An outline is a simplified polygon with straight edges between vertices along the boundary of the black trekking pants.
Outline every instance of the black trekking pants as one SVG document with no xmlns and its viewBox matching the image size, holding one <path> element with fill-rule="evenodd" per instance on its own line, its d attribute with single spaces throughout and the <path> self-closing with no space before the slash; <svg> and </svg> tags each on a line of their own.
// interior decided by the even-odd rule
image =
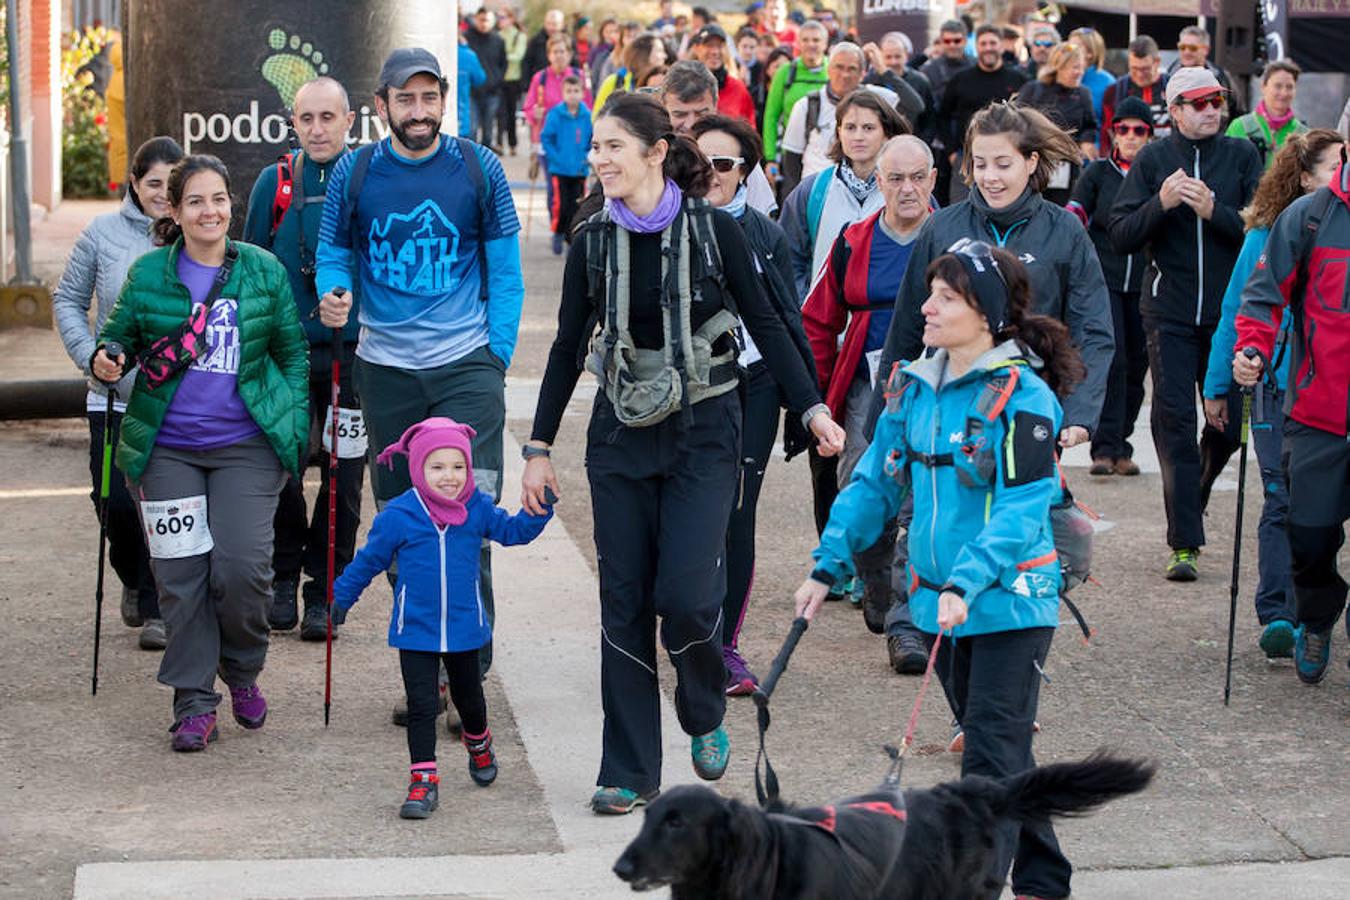
<svg viewBox="0 0 1350 900">
<path fill-rule="evenodd" d="M 1213 328 L 1155 319 L 1145 320 L 1149 362 L 1153 385 L 1151 427 L 1162 474 L 1164 505 L 1168 521 L 1167 542 L 1172 549 L 1199 548 L 1205 544 L 1203 512 L 1210 488 L 1238 445 L 1237 436 L 1241 418 L 1241 405 L 1236 390 L 1229 397 L 1228 430 L 1221 432 L 1205 424 L 1198 446 L 1195 437 L 1198 425 L 1197 396 L 1205 375 Z"/>
<path fill-rule="evenodd" d="M 761 487 L 778 429 L 780 403 L 778 386 L 765 364 L 752 365 L 744 390 L 740 481 L 735 496 L 726 536 L 726 590 L 723 605 L 723 645 L 733 649 L 738 648 L 738 637 L 747 610 L 754 577 L 756 514 Z"/>
<path fill-rule="evenodd" d="M 299 582 L 302 570 L 311 579 L 304 587 L 305 605 L 326 604 L 329 487 L 329 456 L 318 437 L 322 434 L 331 398 L 331 371 L 323 376 L 312 372 L 310 382 L 311 446 L 317 446 L 321 484 L 311 516 L 307 517 L 302 477 L 290 476 L 279 497 L 274 523 L 275 539 L 273 556 L 274 582 Z M 361 499 L 366 459 L 361 457 L 338 460 L 335 556 L 335 575 L 340 575 L 353 558 L 361 514 Z M 352 388 L 352 364 L 354 360 L 354 345 L 349 345 L 339 372 L 339 405 L 345 408 L 355 408 L 357 404 Z"/>
<path fill-rule="evenodd" d="M 110 467 L 108 491 L 107 526 L 108 554 L 111 565 L 123 586 L 137 593 L 138 612 L 143 620 L 161 618 L 157 589 L 141 524 L 138 504 L 127 488 L 125 475 L 117 468 L 115 458 Z M 90 470 L 93 486 L 91 499 L 98 514 L 105 426 L 108 413 L 91 411 L 87 413 L 90 430 Z M 112 418 L 111 444 L 115 450 L 119 437 L 123 413 L 114 411 Z"/>
<path fill-rule="evenodd" d="M 1032 750 L 1033 729 L 1038 703 L 1040 676 L 1036 666 L 1043 667 L 1054 633 L 1054 628 L 1031 628 L 943 640 L 935 666 L 954 715 L 964 731 L 964 745 L 961 774 L 1000 778 L 1018 774 L 1036 766 Z M 987 900 L 997 900 L 1011 864 L 1013 894 L 1050 898 L 1069 897 L 1072 867 L 1060 849 L 1052 825 L 1047 822 L 1022 824 L 1009 822 L 998 830 L 998 858 L 990 874 L 1000 885 Z M 923 635 L 931 651 L 934 636 Z"/>
<path fill-rule="evenodd" d="M 1337 555 L 1344 542 L 1344 523 L 1350 516 L 1350 445 L 1345 436 L 1323 431 L 1285 418 L 1283 456 L 1289 491 L 1288 530 L 1297 621 L 1311 631 L 1325 632 L 1333 626 L 1346 605 L 1347 584 L 1337 570 Z"/>
<path fill-rule="evenodd" d="M 482 735 L 487 729 L 486 706 L 479 670 L 478 650 L 443 653 L 400 649 L 399 655 L 408 708 L 407 737 L 411 763 L 434 762 L 436 758 L 436 730 L 439 711 L 439 669 L 443 662 L 448 678 L 449 694 L 467 735 Z"/>
<path fill-rule="evenodd" d="M 1133 448 L 1129 441 L 1145 397 L 1144 382 L 1149 363 L 1145 335 L 1139 307 L 1139 293 L 1111 290 L 1110 294 L 1116 349 L 1108 375 L 1105 397 L 1097 430 L 1092 434 L 1091 455 L 1093 459 L 1129 459 L 1133 457 Z"/>
<path fill-rule="evenodd" d="M 657 620 L 660 616 L 660 639 L 676 671 L 675 709 L 684 732 L 698 736 L 716 730 L 724 717 L 726 671 L 722 655 L 722 605 L 726 590 L 725 535 L 736 488 L 741 448 L 742 413 L 739 392 L 733 391 L 693 405 L 689 423 L 679 411 L 656 425 L 634 429 L 621 425 L 604 393 L 597 394 L 587 435 L 586 463 L 591 492 L 601 603 L 601 699 L 604 712 L 603 753 L 597 784 L 648 793 L 660 786 L 662 751 L 659 692 L 656 667 Z"/>
</svg>

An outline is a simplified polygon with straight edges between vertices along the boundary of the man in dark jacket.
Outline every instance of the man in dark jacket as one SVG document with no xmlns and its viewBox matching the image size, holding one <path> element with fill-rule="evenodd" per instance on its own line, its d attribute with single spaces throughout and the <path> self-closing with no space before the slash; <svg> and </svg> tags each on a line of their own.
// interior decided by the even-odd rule
<svg viewBox="0 0 1350 900">
<path fill-rule="evenodd" d="M 1171 131 L 1165 99 L 1166 76 L 1160 74 L 1160 53 L 1156 40 L 1146 35 L 1141 35 L 1129 43 L 1128 50 L 1128 73 L 1106 89 L 1103 95 L 1100 150 L 1103 155 L 1109 155 L 1113 146 L 1111 128 L 1117 106 L 1128 97 L 1137 97 L 1147 104 L 1152 114 L 1154 136 L 1160 140 L 1167 137 Z"/>
<path fill-rule="evenodd" d="M 1237 337 L 1233 366 L 1234 377 L 1241 385 L 1254 386 L 1272 355 L 1283 315 L 1293 314 L 1297 337 L 1288 344 L 1290 376 L 1285 403 L 1284 449 L 1289 483 L 1289 535 L 1298 625 L 1294 654 L 1298 677 L 1310 685 L 1322 681 L 1329 665 L 1332 628 L 1346 606 L 1347 586 L 1337 569 L 1337 554 L 1344 541 L 1344 523 L 1350 516 L 1350 424 L 1346 419 L 1350 392 L 1350 334 L 1341 303 L 1350 287 L 1344 261 L 1350 253 L 1350 169 L 1343 159 L 1329 186 L 1294 202 L 1275 220 L 1265 251 L 1244 290 L 1236 321 Z M 1240 350 L 1250 347 L 1259 351 L 1256 360 L 1248 361 Z"/>
<path fill-rule="evenodd" d="M 522 63 L 522 82 L 528 85 L 535 72 L 548 66 L 547 42 L 554 34 L 565 33 L 565 13 L 558 9 L 551 9 L 545 15 L 543 27 L 530 38 Z M 577 59 L 573 58 L 570 64 L 575 67 Z"/>
<path fill-rule="evenodd" d="M 891 32 L 884 35 L 877 44 L 867 43 L 863 48 L 872 71 L 864 78 L 864 83 L 888 88 L 900 98 L 899 110 L 910 123 L 913 134 L 930 144 L 936 132 L 935 116 L 936 105 L 931 86 L 926 76 L 907 65 L 910 49 L 909 38 L 901 32 Z"/>
<path fill-rule="evenodd" d="M 1262 173 L 1261 161 L 1250 142 L 1221 136 L 1226 93 L 1209 69 L 1190 67 L 1177 70 L 1168 81 L 1166 95 L 1174 134 L 1141 150 L 1122 185 L 1111 215 L 1111 240 L 1118 253 L 1132 253 L 1148 248 L 1160 273 L 1142 303 L 1153 384 L 1151 426 L 1162 471 L 1169 546 L 1173 549 L 1165 574 L 1170 580 L 1191 581 L 1197 577 L 1197 555 L 1205 541 L 1202 515 L 1209 487 L 1234 449 L 1234 438 L 1207 425 L 1197 448 L 1196 393 L 1203 380 L 1212 334 L 1219 317 L 1222 297 L 1245 235 L 1239 211 L 1250 199 Z M 1230 431 L 1240 419 L 1240 411 L 1229 410 Z"/>
<path fill-rule="evenodd" d="M 331 331 L 311 315 L 318 305 L 314 276 L 321 215 L 331 172 L 346 152 L 346 137 L 354 119 L 345 89 L 332 78 L 322 77 L 301 86 L 294 98 L 292 124 L 302 149 L 286 162 L 270 164 L 259 173 L 249 199 L 242 239 L 272 251 L 285 266 L 310 349 L 310 414 L 327 436 L 331 431 Z M 326 594 L 329 484 L 327 475 L 329 435 L 319 460 L 324 475 L 311 518 L 307 520 L 302 478 L 290 477 L 280 495 L 274 520 L 273 601 L 268 613 L 269 627 L 277 632 L 293 629 L 299 620 L 297 602 L 302 571 L 310 577 L 303 590 L 304 612 L 300 637 L 312 641 L 325 639 L 327 628 Z M 352 373 L 359 326 L 354 315 L 344 329 L 340 366 L 337 523 L 335 554 L 336 572 L 340 574 L 353 557 L 360 518 L 365 446 L 362 414 L 352 389 Z M 349 440 L 342 432 L 363 435 Z"/>
<path fill-rule="evenodd" d="M 966 127 L 974 114 L 991 102 L 1006 100 L 1015 95 L 1028 78 L 1020 69 L 1006 65 L 1003 60 L 1001 29 L 992 25 L 981 25 L 976 31 L 977 65 L 967 67 L 952 76 L 939 102 L 938 119 L 939 134 L 944 146 L 943 152 L 953 173 L 960 169 L 959 154 L 963 143 Z M 951 204 L 965 197 L 965 184 L 952 177 L 949 196 L 938 195 Z M 939 192 L 943 189 L 940 177 Z"/>
<path fill-rule="evenodd" d="M 466 42 L 477 56 L 487 76 L 483 84 L 472 89 L 473 120 L 475 124 L 476 140 L 499 154 L 503 153 L 494 139 L 494 131 L 498 116 L 502 85 L 507 65 L 505 42 L 495 29 L 494 13 L 485 8 L 480 8 L 473 18 L 473 26 L 465 35 Z"/>
</svg>

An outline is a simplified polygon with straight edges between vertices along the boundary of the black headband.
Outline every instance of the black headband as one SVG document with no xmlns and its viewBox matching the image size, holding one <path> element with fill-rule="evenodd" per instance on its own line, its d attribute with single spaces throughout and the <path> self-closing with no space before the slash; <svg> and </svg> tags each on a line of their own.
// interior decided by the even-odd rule
<svg viewBox="0 0 1350 900">
<path fill-rule="evenodd" d="M 1007 284 L 989 245 L 984 242 L 967 238 L 962 238 L 950 246 L 947 252 L 953 255 L 966 270 L 977 301 L 987 320 L 992 335 L 996 336 L 1003 331 L 1007 323 L 1008 291 Z"/>
</svg>

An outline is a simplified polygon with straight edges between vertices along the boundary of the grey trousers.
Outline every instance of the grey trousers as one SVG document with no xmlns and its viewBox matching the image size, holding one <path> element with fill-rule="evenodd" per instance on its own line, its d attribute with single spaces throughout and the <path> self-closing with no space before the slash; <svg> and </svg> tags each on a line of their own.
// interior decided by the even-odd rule
<svg viewBox="0 0 1350 900">
<path fill-rule="evenodd" d="M 209 529 L 215 546 L 206 554 L 174 559 L 151 559 L 168 639 L 157 680 L 174 689 L 174 720 L 214 711 L 222 697 L 215 689 L 216 674 L 231 688 L 252 685 L 263 667 L 268 646 L 267 609 L 271 599 L 273 523 L 278 497 L 287 476 L 266 437 L 258 436 L 228 447 L 207 451 L 192 451 L 156 446 L 139 483 L 130 486 L 137 500 L 166 500 L 206 495 Z"/>
</svg>

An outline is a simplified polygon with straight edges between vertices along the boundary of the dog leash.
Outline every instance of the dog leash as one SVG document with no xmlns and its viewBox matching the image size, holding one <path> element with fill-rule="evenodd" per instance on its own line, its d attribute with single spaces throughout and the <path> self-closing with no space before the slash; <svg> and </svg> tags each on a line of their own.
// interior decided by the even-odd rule
<svg viewBox="0 0 1350 900">
<path fill-rule="evenodd" d="M 758 740 L 759 744 L 755 766 L 755 786 L 757 799 L 761 807 L 766 807 L 779 799 L 779 782 L 768 756 L 765 739 L 770 723 L 769 701 L 778 681 L 787 667 L 790 658 L 809 623 L 807 619 L 799 617 L 794 619 L 782 646 L 772 662 L 769 674 L 754 691 L 752 696 L 757 709 Z M 763 766 L 764 774 L 761 781 L 761 762 Z"/>
<path fill-rule="evenodd" d="M 928 658 L 924 675 L 910 715 L 905 733 L 898 748 L 892 745 L 885 745 L 884 750 L 892 760 L 883 784 L 892 788 L 898 788 L 905 755 L 912 743 L 923 701 L 933 674 L 943 634 L 941 629 L 935 639 Z"/>
</svg>

